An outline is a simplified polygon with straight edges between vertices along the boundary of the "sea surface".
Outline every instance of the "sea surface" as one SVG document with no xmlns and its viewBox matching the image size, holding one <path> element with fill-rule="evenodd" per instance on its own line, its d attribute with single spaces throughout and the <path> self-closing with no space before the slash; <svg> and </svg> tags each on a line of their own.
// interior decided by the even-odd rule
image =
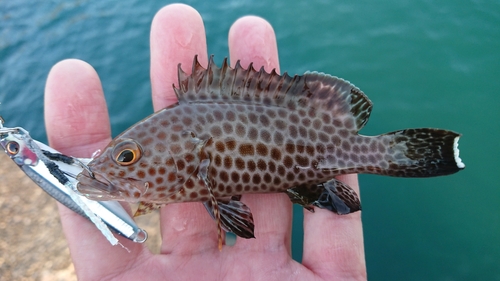
<svg viewBox="0 0 500 281">
<path fill-rule="evenodd" d="M 498 180 L 500 153 L 500 1 L 415 0 L 357 1 L 212 1 L 184 1 L 199 11 L 205 23 L 209 51 L 219 63 L 228 55 L 227 34 L 232 23 L 241 16 L 252 14 L 263 17 L 272 24 L 277 35 L 281 70 L 293 74 L 312 70 L 324 72 L 347 79 L 364 91 L 374 103 L 372 115 L 362 134 L 373 135 L 410 127 L 436 127 L 449 129 L 462 133 L 459 150 L 467 169 L 452 176 L 423 179 L 406 179 L 360 175 L 367 268 L 370 280 L 500 280 L 500 185 Z M 23 126 L 36 139 L 46 141 L 43 113 L 43 96 L 46 77 L 51 67 L 59 61 L 68 58 L 77 58 L 89 62 L 97 71 L 102 81 L 111 117 L 113 136 L 152 113 L 149 74 L 149 31 L 152 18 L 169 1 L 70 1 L 0 0 L 0 114 L 9 126 Z M 300 262 L 302 253 L 302 210 L 296 207 L 293 234 L 293 257 Z"/>
</svg>

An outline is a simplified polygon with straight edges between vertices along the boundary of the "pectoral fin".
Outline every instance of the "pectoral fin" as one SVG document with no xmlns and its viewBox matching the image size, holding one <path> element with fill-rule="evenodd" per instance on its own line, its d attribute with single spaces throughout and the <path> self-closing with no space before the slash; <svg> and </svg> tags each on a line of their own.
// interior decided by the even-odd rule
<svg viewBox="0 0 500 281">
<path fill-rule="evenodd" d="M 350 187 L 344 183 L 335 179 L 332 179 L 324 183 L 315 185 L 302 185 L 287 190 L 287 193 L 293 203 L 296 203 L 301 205 L 309 211 L 313 211 L 312 205 L 320 208 L 327 209 L 333 212 L 341 215 L 355 212 L 361 210 L 361 206 L 359 198 L 355 191 Z"/>
</svg>

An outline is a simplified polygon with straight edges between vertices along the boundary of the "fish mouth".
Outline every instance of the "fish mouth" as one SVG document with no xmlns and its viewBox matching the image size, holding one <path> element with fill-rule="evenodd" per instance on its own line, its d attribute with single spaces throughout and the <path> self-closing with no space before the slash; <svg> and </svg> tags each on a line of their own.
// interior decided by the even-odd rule
<svg viewBox="0 0 500 281">
<path fill-rule="evenodd" d="M 77 177 L 78 184 L 77 185 L 77 189 L 80 194 L 92 200 L 100 201 L 109 200 L 114 200 L 136 202 L 144 194 L 145 194 L 148 188 L 148 184 L 131 178 L 123 178 L 109 179 L 97 173 L 93 172 L 94 178 L 86 171 L 82 171 Z"/>
</svg>

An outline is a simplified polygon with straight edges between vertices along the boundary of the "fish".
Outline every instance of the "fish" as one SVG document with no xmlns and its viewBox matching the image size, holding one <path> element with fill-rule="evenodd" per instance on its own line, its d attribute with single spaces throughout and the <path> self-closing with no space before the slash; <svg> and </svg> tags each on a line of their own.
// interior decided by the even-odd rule
<svg viewBox="0 0 500 281">
<path fill-rule="evenodd" d="M 178 102 L 156 112 L 132 126 L 113 139 L 88 165 L 93 175 L 84 169 L 77 177 L 77 190 L 91 200 L 114 200 L 140 203 L 135 215 L 141 215 L 167 204 L 182 202 L 202 202 L 217 224 L 220 250 L 222 231 L 232 232 L 242 238 L 254 238 L 254 223 L 251 211 L 240 199 L 243 194 L 256 193 L 286 193 L 291 201 L 314 213 L 314 207 L 325 209 L 343 216 L 361 210 L 360 199 L 354 189 L 334 177 L 345 174 L 362 173 L 401 177 L 429 177 L 453 174 L 466 168 L 459 156 L 458 141 L 461 135 L 453 131 L 430 128 L 405 129 L 374 136 L 365 136 L 357 133 L 367 124 L 373 104 L 362 91 L 346 80 L 319 72 L 307 72 L 301 75 L 278 74 L 275 69 L 268 73 L 262 68 L 256 70 L 251 63 L 245 70 L 238 60 L 233 69 L 225 58 L 221 67 L 217 66 L 211 56 L 205 69 L 195 56 L 189 76 L 178 64 L 178 87 L 173 86 Z"/>
</svg>

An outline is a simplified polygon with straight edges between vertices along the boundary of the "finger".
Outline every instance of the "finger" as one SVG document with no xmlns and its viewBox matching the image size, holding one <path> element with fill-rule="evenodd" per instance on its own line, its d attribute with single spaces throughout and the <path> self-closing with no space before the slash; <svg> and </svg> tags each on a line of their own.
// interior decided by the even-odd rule
<svg viewBox="0 0 500 281">
<path fill-rule="evenodd" d="M 257 70 L 264 66 L 265 71 L 270 72 L 275 68 L 278 73 L 280 72 L 277 45 L 275 34 L 271 25 L 263 19 L 255 16 L 247 16 L 237 20 L 232 26 L 229 32 L 228 44 L 229 44 L 230 57 L 232 65 L 234 65 L 238 59 L 244 68 L 253 62 L 253 65 Z"/>
<path fill-rule="evenodd" d="M 45 122 L 48 138 L 51 145 L 62 152 L 77 157 L 89 157 L 96 150 L 106 145 L 110 140 L 110 128 L 107 109 L 102 92 L 102 87 L 95 71 L 91 66 L 82 61 L 70 59 L 58 63 L 50 70 L 45 90 Z"/>
<path fill-rule="evenodd" d="M 198 60 L 206 66 L 207 62 L 207 50 L 204 25 L 201 17 L 198 12 L 189 6 L 182 4 L 173 4 L 165 7 L 156 14 L 153 20 L 151 30 L 151 77 L 153 102 L 155 110 L 159 110 L 178 101 L 173 90 L 173 84 L 178 85 L 178 77 L 177 72 L 179 63 L 186 73 L 190 73 L 193 60 L 195 55 L 198 55 Z"/>
<path fill-rule="evenodd" d="M 165 7 L 156 14 L 152 24 L 151 37 L 151 73 L 154 109 L 158 110 L 177 101 L 173 88 L 173 84 L 178 85 L 177 67 L 180 62 L 185 73 L 190 73 L 194 57 L 196 54 L 201 64 L 207 65 L 207 51 L 204 26 L 201 17 L 195 9 L 182 4 L 174 4 Z M 181 203 L 179 204 L 170 204 L 161 208 L 161 229 L 164 242 L 161 249 L 161 253 L 190 253 L 207 249 L 215 249 L 217 244 L 216 225 L 201 203 Z"/>
<path fill-rule="evenodd" d="M 290 253 L 291 224 L 292 218 L 292 206 L 290 201 L 286 195 L 282 194 L 273 194 L 259 195 L 249 194 L 243 196 L 243 200 L 250 208 L 253 214 L 255 225 L 255 235 L 256 239 L 249 240 L 239 239 L 235 247 L 250 248 L 261 250 L 274 250 L 285 247 Z M 254 68 L 258 69 L 263 66 L 268 73 L 275 68 L 279 73 L 279 67 L 277 46 L 275 34 L 270 24 L 262 18 L 251 16 L 241 18 L 234 23 L 229 32 L 229 46 L 231 63 L 233 67 L 238 59 L 245 69 L 252 61 Z"/>
<path fill-rule="evenodd" d="M 314 272 L 327 280 L 361 280 L 366 279 L 366 270 L 361 219 L 361 212 L 339 216 L 327 210 L 315 208 L 315 213 L 305 211 L 304 218 L 304 243 L 302 263 Z M 337 178 L 351 187 L 359 194 L 359 187 L 357 175 L 344 175 Z"/>
<path fill-rule="evenodd" d="M 77 60 L 65 60 L 55 65 L 49 73 L 45 90 L 45 119 L 48 138 L 51 146 L 65 154 L 81 157 L 88 157 L 96 150 L 105 146 L 110 140 L 110 128 L 107 110 L 99 78 L 93 68 L 85 62 Z M 138 255 L 143 250 L 142 246 L 129 241 L 121 241 L 133 252 L 129 255 L 123 255 L 124 251 L 121 247 L 113 247 L 92 223 L 63 206 L 59 204 L 62 225 L 66 236 L 77 273 L 82 279 L 88 279 L 88 274 L 96 274 L 90 276 L 98 276 L 103 272 L 112 272 L 114 268 L 122 266 Z"/>
</svg>

